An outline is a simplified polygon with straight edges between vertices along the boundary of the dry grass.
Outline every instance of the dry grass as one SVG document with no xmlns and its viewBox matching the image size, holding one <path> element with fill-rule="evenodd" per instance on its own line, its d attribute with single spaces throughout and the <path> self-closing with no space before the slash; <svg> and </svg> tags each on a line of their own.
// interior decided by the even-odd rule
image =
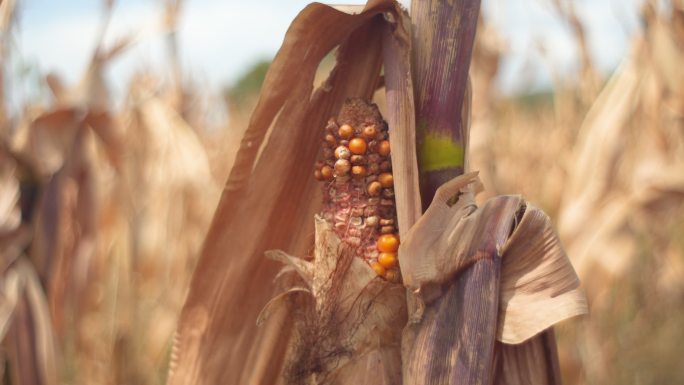
<svg viewBox="0 0 684 385">
<path fill-rule="evenodd" d="M 116 110 L 102 79 L 102 70 L 124 46 L 101 47 L 79 86 L 60 85 L 50 77 L 51 104 L 26 106 L 19 116 L 8 116 L 2 98 L 0 162 L 0 334 L 4 341 L 0 362 L 4 383 L 22 383 L 18 376 L 39 376 L 38 382 L 77 384 L 164 384 L 173 334 L 202 242 L 255 100 L 248 90 L 242 103 L 229 103 L 230 120 L 225 127 L 214 127 L 190 96 L 201 92 L 179 81 L 163 83 L 150 74 L 140 74 L 130 86 L 125 103 Z M 551 214 L 590 299 L 591 315 L 558 328 L 561 363 L 566 384 L 655 384 L 684 382 L 681 362 L 684 314 L 684 156 L 684 73 L 679 65 L 684 54 L 684 10 L 677 2 L 671 12 L 650 6 L 643 10 L 648 29 L 633 38 L 632 51 L 610 79 L 597 80 L 589 58 L 584 62 L 580 84 L 558 83 L 551 93 L 538 99 L 503 99 L 492 89 L 505 41 L 488 28 L 479 32 L 472 73 L 474 95 L 470 169 L 478 169 L 486 190 L 482 197 L 518 192 Z M 0 22 L 3 31 L 10 31 L 13 2 L 3 1 Z M 7 42 L 2 42 L 2 59 L 8 54 Z M 581 30 L 575 30 L 579 46 L 583 45 Z M 566 9 L 562 15 L 574 20 L 574 14 Z M 35 201 L 30 202 L 31 191 L 37 192 Z"/>
</svg>

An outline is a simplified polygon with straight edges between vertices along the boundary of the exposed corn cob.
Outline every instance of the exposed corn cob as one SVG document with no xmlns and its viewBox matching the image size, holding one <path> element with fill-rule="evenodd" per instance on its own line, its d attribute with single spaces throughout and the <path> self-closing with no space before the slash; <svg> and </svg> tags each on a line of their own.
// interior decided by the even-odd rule
<svg viewBox="0 0 684 385">
<path fill-rule="evenodd" d="M 397 221 L 388 135 L 388 128 L 376 105 L 368 103 L 361 99 L 348 99 L 337 118 L 332 118 L 328 121 L 322 143 L 321 159 L 317 162 L 314 176 L 325 183 L 323 187 L 324 203 L 322 217 L 333 226 L 335 232 L 342 241 L 351 247 L 355 255 L 362 258 L 381 276 L 392 282 L 398 282 L 400 278 L 397 261 L 397 252 L 399 244 L 396 225 Z"/>
</svg>

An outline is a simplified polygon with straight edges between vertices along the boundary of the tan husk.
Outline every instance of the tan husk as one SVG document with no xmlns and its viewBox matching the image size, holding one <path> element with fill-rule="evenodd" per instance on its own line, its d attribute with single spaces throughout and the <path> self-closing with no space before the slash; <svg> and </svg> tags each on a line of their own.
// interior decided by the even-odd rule
<svg viewBox="0 0 684 385">
<path fill-rule="evenodd" d="M 314 306 L 308 309 L 304 318 L 299 317 L 298 334 L 292 344 L 295 352 L 289 360 L 288 381 L 294 384 L 351 384 L 351 377 L 362 383 L 387 384 L 399 384 L 401 376 L 400 343 L 401 331 L 406 321 L 404 290 L 402 286 L 390 283 L 381 278 L 360 258 L 353 257 L 344 247 L 341 241 L 326 221 L 316 215 L 315 222 L 315 245 L 314 260 L 310 262 L 286 255 L 283 251 L 267 251 L 270 257 L 291 264 L 305 281 L 309 282 L 310 290 L 296 288 L 288 290 L 285 295 L 304 292 L 311 294 L 314 299 Z M 272 313 L 274 304 L 286 304 L 281 294 L 270 301 L 262 312 Z M 263 316 L 258 319 L 263 322 Z"/>
<path fill-rule="evenodd" d="M 564 319 L 587 312 L 586 301 L 573 268 L 563 250 L 548 217 L 540 210 L 518 197 L 503 196 L 492 199 L 479 208 L 474 203 L 473 186 L 477 181 L 477 173 L 472 172 L 458 177 L 439 188 L 430 207 L 404 238 L 400 247 L 399 256 L 405 285 L 419 294 L 425 286 L 444 284 L 476 260 L 483 257 L 481 251 L 486 239 L 494 238 L 497 252 L 502 259 L 500 290 L 500 306 L 497 339 L 502 342 L 514 344 L 520 343 Z M 498 219 L 497 233 L 487 232 L 487 222 L 493 217 Z M 449 207 L 448 200 L 458 194 L 459 199 Z M 507 200 L 505 205 L 494 204 L 498 200 Z"/>
</svg>

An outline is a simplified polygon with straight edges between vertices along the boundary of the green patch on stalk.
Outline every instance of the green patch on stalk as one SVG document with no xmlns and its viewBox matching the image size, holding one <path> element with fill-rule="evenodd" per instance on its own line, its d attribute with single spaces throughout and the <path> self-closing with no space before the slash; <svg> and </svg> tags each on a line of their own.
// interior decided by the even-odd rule
<svg viewBox="0 0 684 385">
<path fill-rule="evenodd" d="M 464 155 L 463 146 L 460 142 L 456 142 L 446 135 L 441 135 L 437 133 L 427 132 L 424 137 L 420 146 L 419 159 L 421 170 L 425 172 L 454 168 L 463 167 L 464 163 Z"/>
</svg>

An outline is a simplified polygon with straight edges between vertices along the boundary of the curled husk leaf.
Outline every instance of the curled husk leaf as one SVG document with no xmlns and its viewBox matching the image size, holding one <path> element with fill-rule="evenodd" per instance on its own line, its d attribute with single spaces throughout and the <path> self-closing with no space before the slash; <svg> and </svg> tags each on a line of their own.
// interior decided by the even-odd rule
<svg viewBox="0 0 684 385">
<path fill-rule="evenodd" d="M 478 209 L 473 200 L 473 186 L 477 181 L 477 173 L 469 173 L 456 178 L 439 188 L 430 207 L 405 236 L 400 247 L 399 257 L 405 285 L 421 298 L 421 290 L 430 286 L 444 284 L 479 259 L 487 256 L 482 253 L 483 247 L 489 240 L 493 240 L 497 256 L 502 259 L 501 270 L 499 316 L 497 324 L 497 340 L 511 344 L 521 343 L 561 320 L 587 313 L 586 299 L 579 285 L 579 280 L 547 215 L 518 196 L 502 196 L 491 199 Z M 458 195 L 458 200 L 449 207 L 449 199 Z M 494 218 L 498 226 L 493 227 L 488 225 Z"/>
</svg>

